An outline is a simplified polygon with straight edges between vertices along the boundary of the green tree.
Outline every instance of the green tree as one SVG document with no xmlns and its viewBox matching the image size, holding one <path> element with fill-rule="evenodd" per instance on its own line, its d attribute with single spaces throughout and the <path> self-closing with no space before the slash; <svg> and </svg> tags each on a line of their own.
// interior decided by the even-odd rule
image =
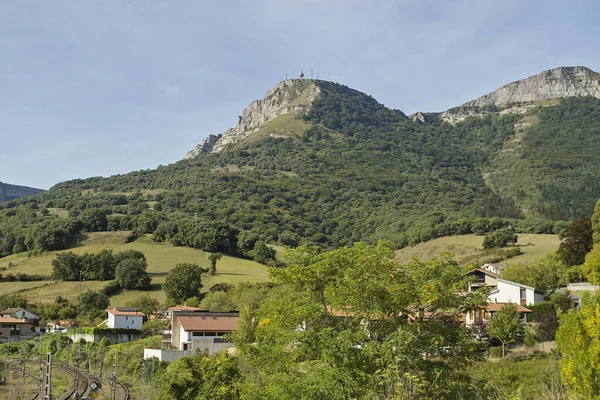
<svg viewBox="0 0 600 400">
<path fill-rule="evenodd" d="M 193 297 L 199 297 L 202 289 L 202 270 L 198 265 L 189 263 L 184 263 L 180 264 L 177 264 L 169 273 L 162 287 L 168 298 L 177 303 L 182 303 L 187 299 Z"/>
<path fill-rule="evenodd" d="M 163 400 L 180 400 L 184 399 L 207 400 L 232 400 L 240 398 L 239 387 L 242 380 L 242 376 L 237 366 L 237 361 L 225 352 L 211 356 L 200 354 L 182 358 L 169 364 L 165 372 L 160 377 L 157 382 L 158 390 L 158 399 Z"/>
<path fill-rule="evenodd" d="M 588 282 L 597 285 L 600 281 L 600 243 L 594 244 L 593 249 L 586 255 L 584 263 L 582 269 L 584 275 Z"/>
<path fill-rule="evenodd" d="M 560 324 L 556 337 L 557 346 L 562 356 L 560 361 L 561 375 L 564 384 L 569 387 L 572 391 L 586 399 L 600 399 L 600 335 L 598 335 L 598 327 L 600 323 L 600 295 L 592 296 L 585 294 L 579 310 L 570 310 L 560 316 Z"/>
<path fill-rule="evenodd" d="M 587 253 L 593 248 L 592 231 L 592 225 L 590 219 L 580 219 L 575 221 L 574 221 L 566 228 L 559 235 L 561 242 L 558 251 L 560 257 L 567 266 L 574 266 L 583 264 Z"/>
<path fill-rule="evenodd" d="M 89 232 L 93 232 L 106 231 L 108 228 L 108 220 L 105 213 L 102 209 L 94 208 L 90 208 L 92 209 L 87 209 L 80 214 L 80 220 L 85 229 Z"/>
<path fill-rule="evenodd" d="M 275 259 L 276 254 L 276 250 L 270 247 L 263 241 L 257 241 L 252 251 L 249 253 L 252 258 L 259 263 L 266 264 Z"/>
<path fill-rule="evenodd" d="M 160 304 L 158 300 L 149 295 L 143 295 L 127 303 L 128 306 L 131 307 L 139 308 L 140 310 L 147 318 L 152 315 L 156 313 L 160 308 Z"/>
<path fill-rule="evenodd" d="M 211 311 L 227 311 L 236 309 L 235 305 L 232 303 L 231 296 L 227 293 L 218 291 L 207 294 L 200 303 L 199 308 Z"/>
<path fill-rule="evenodd" d="M 399 265 L 387 243 L 379 243 L 376 247 L 357 242 L 354 246 L 319 254 L 316 249 L 302 246 L 290 253 L 288 268 L 270 270 L 270 275 L 280 286 L 271 290 L 256 312 L 256 328 L 253 339 L 237 340 L 241 344 L 254 339 L 253 346 L 241 346 L 240 351 L 250 367 L 257 371 L 244 386 L 244 393 L 250 395 L 259 389 L 265 398 L 291 399 L 300 398 L 393 398 L 403 393 L 392 377 L 410 375 L 429 388 L 431 397 L 449 398 L 457 382 L 453 366 L 466 362 L 479 347 L 465 326 L 454 323 L 464 311 L 478 308 L 487 299 L 485 291 L 463 294 L 467 278 L 462 269 L 447 255 L 425 263 L 414 261 L 407 265 Z"/>
<path fill-rule="evenodd" d="M 598 200 L 595 205 L 594 211 L 591 220 L 592 236 L 593 244 L 600 244 L 600 200 Z"/>
<path fill-rule="evenodd" d="M 88 317 L 93 318 L 105 316 L 105 311 L 110 304 L 108 297 L 103 293 L 99 291 L 93 291 L 88 289 L 88 290 L 82 293 L 78 297 L 78 310 L 79 314 Z"/>
<path fill-rule="evenodd" d="M 484 238 L 483 245 L 484 249 L 488 249 L 505 247 L 510 245 L 514 245 L 518 242 L 518 237 L 515 233 L 513 229 L 509 228 L 504 228 L 487 234 Z"/>
<path fill-rule="evenodd" d="M 52 278 L 56 280 L 69 281 L 79 280 L 80 278 L 81 266 L 79 256 L 71 252 L 66 252 L 64 253 L 58 253 L 55 259 L 51 262 L 52 268 Z"/>
<path fill-rule="evenodd" d="M 146 270 L 146 262 L 143 260 L 132 258 L 127 258 L 120 262 L 116 268 L 115 275 L 116 280 L 120 287 L 130 290 L 144 290 L 149 288 L 152 279 Z"/>
<path fill-rule="evenodd" d="M 520 314 L 515 304 L 508 303 L 492 316 L 486 327 L 486 331 L 491 337 L 499 340 L 502 344 L 502 350 L 503 358 L 505 355 L 505 345 L 516 341 L 521 333 L 523 326 L 520 321 Z"/>
<path fill-rule="evenodd" d="M 210 275 L 214 276 L 216 273 L 216 267 L 217 261 L 221 259 L 223 255 L 221 254 L 223 253 L 212 253 L 208 255 L 209 265 L 209 269 Z"/>
<path fill-rule="evenodd" d="M 568 281 L 567 276 L 568 267 L 564 263 L 561 257 L 555 252 L 545 254 L 541 259 L 537 261 L 517 263 L 511 264 L 502 271 L 502 278 L 534 287 L 539 290 L 552 292 Z"/>
</svg>

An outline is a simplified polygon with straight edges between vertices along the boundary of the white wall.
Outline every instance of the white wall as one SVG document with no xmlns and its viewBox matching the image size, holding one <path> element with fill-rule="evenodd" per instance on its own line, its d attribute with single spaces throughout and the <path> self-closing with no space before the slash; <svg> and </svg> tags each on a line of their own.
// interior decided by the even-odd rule
<svg viewBox="0 0 600 400">
<path fill-rule="evenodd" d="M 498 292 L 490 294 L 489 299 L 490 302 L 496 302 L 500 303 L 509 302 L 520 304 L 521 297 L 520 292 L 521 287 L 518 283 L 514 284 L 503 282 L 499 280 L 497 283 Z M 539 303 L 544 300 L 544 296 L 541 294 L 535 293 L 535 291 L 529 288 L 525 288 L 526 296 L 526 305 Z"/>
<path fill-rule="evenodd" d="M 108 324 L 106 325 L 110 328 L 138 329 L 141 329 L 143 322 L 143 316 L 139 315 L 134 316 L 130 316 L 114 315 L 109 313 Z"/>
<path fill-rule="evenodd" d="M 498 280 L 497 285 L 498 292 L 494 293 L 489 296 L 491 302 L 505 303 L 510 302 L 520 304 L 520 288 L 521 287 L 509 284 L 499 281 Z"/>
</svg>

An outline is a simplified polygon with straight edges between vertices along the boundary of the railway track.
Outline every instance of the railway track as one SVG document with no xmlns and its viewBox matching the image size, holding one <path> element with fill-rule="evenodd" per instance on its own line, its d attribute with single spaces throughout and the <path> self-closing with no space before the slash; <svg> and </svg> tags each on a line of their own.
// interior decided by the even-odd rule
<svg viewBox="0 0 600 400">
<path fill-rule="evenodd" d="M 88 377 L 71 367 L 61 363 L 53 362 L 53 368 L 59 369 L 63 371 L 68 375 L 72 377 L 72 382 L 71 386 L 67 391 L 64 396 L 57 398 L 61 400 L 65 400 L 72 399 L 76 392 L 79 396 L 83 396 L 87 392 L 89 384 Z M 76 388 L 75 383 L 76 379 L 78 383 Z"/>
</svg>

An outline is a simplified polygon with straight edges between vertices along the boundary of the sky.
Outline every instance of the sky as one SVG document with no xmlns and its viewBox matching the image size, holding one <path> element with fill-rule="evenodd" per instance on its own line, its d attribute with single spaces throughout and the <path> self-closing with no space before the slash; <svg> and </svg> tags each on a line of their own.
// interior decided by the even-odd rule
<svg viewBox="0 0 600 400">
<path fill-rule="evenodd" d="M 512 0 L 414 0 L 410 1 L 368 0 L 116 0 L 108 1 L 74 0 L 3 1 L 0 5 L 0 181 L 46 189 L 65 180 L 95 176 L 106 176 L 175 163 L 210 133 L 217 134 L 234 125 L 243 109 L 288 75 L 295 78 L 299 72 L 338 82 L 370 94 L 388 107 L 401 109 L 408 114 L 418 111 L 443 111 L 492 91 L 502 85 L 562 65 L 584 65 L 600 72 L 600 52 L 598 47 L 600 2 L 596 0 L 542 1 Z"/>
</svg>

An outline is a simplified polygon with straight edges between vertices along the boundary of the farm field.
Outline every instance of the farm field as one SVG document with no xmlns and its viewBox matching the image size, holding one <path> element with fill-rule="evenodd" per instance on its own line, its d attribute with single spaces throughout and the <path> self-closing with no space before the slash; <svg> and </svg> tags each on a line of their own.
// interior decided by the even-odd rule
<svg viewBox="0 0 600 400">
<path fill-rule="evenodd" d="M 397 258 L 403 262 L 407 262 L 416 257 L 423 260 L 435 258 L 444 252 L 451 252 L 455 260 L 462 265 L 466 265 L 472 262 L 476 262 L 484 256 L 482 246 L 484 237 L 473 235 L 459 235 L 439 238 L 399 250 L 396 253 Z M 556 250 L 560 243 L 558 235 L 544 234 L 519 234 L 517 244 L 524 253 L 504 261 L 510 263 L 532 261 L 540 258 L 545 254 Z"/>
<path fill-rule="evenodd" d="M 175 247 L 169 244 L 153 242 L 148 235 L 127 244 L 130 232 L 99 232 L 87 234 L 81 241 L 78 247 L 67 250 L 79 254 L 87 252 L 93 253 L 105 248 L 115 251 L 122 251 L 131 249 L 141 251 L 146 255 L 148 263 L 148 271 L 152 276 L 152 289 L 148 291 L 124 291 L 111 297 L 111 306 L 125 306 L 127 302 L 144 294 L 149 294 L 164 303 L 165 295 L 161 288 L 167 273 L 178 263 L 194 263 L 206 268 L 208 264 L 207 253 L 199 250 L 185 247 Z M 99 290 L 108 283 L 100 281 L 69 282 L 37 281 L 35 282 L 0 282 L 0 294 L 21 293 L 32 301 L 53 302 L 60 295 L 71 300 L 76 299 L 80 292 L 88 289 Z M 217 283 L 224 282 L 234 284 L 241 282 L 258 282 L 267 280 L 267 267 L 251 260 L 224 256 L 217 264 L 217 275 L 204 277 L 204 290 Z M 58 252 L 49 252 L 39 256 L 30 257 L 26 254 L 13 255 L 0 259 L 0 266 L 2 275 L 20 273 L 46 275 L 50 275 L 52 268 L 51 263 Z"/>
</svg>

